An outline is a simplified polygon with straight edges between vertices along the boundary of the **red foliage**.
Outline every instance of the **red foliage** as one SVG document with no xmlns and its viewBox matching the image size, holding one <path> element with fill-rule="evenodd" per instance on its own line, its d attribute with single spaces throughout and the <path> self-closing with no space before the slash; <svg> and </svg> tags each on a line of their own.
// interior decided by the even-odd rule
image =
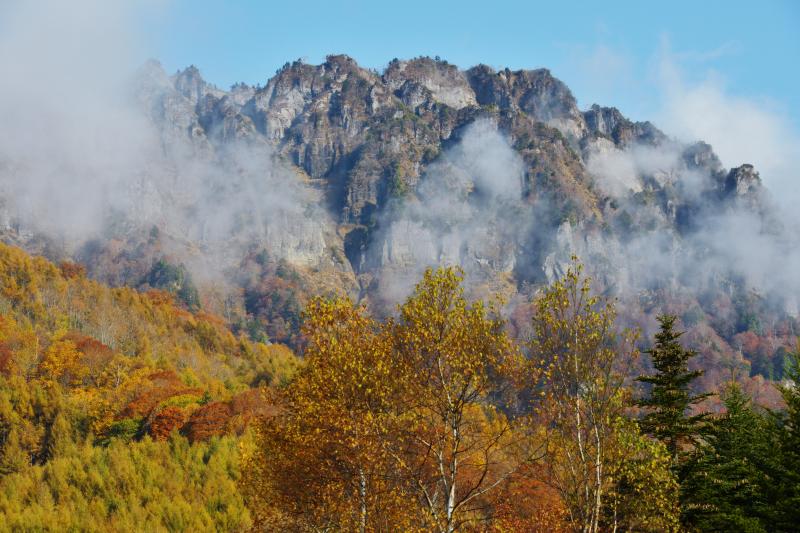
<svg viewBox="0 0 800 533">
<path fill-rule="evenodd" d="M 0 342 L 0 373 L 7 377 L 13 373 L 15 365 L 14 364 L 13 352 L 6 342 Z"/>
<path fill-rule="evenodd" d="M 183 425 L 187 417 L 185 411 L 175 406 L 169 406 L 153 414 L 150 418 L 148 426 L 148 434 L 155 440 L 166 440 L 173 430 L 177 430 Z"/>
<path fill-rule="evenodd" d="M 114 352 L 110 347 L 95 339 L 76 332 L 72 332 L 63 337 L 67 340 L 70 340 L 75 344 L 78 351 L 82 353 L 81 363 L 89 369 L 89 375 L 94 376 L 101 373 L 114 356 Z"/>
<path fill-rule="evenodd" d="M 189 419 L 182 431 L 192 443 L 198 440 L 207 440 L 213 436 L 226 434 L 228 423 L 233 414 L 230 405 L 226 402 L 212 402 L 195 411 Z"/>
<path fill-rule="evenodd" d="M 179 388 L 183 386 L 183 383 L 178 375 L 173 370 L 165 370 L 161 371 L 155 372 L 147 376 L 147 379 L 151 382 L 154 387 L 165 388 Z"/>
<path fill-rule="evenodd" d="M 203 389 L 186 387 L 173 371 L 159 371 L 148 376 L 148 383 L 146 382 L 134 398 L 118 415 L 119 419 L 149 416 L 160 403 L 169 398 L 180 395 L 194 395 L 200 398 L 203 393 Z"/>
<path fill-rule="evenodd" d="M 273 416 L 279 411 L 262 390 L 251 389 L 236 396 L 227 402 L 215 402 L 207 404 L 194 412 L 181 431 L 193 442 L 199 440 L 205 440 L 215 435 L 243 432 L 249 423 L 256 418 L 261 418 Z"/>
<path fill-rule="evenodd" d="M 82 278 L 86 276 L 86 270 L 84 266 L 79 264 L 67 261 L 63 261 L 65 262 L 61 262 L 59 266 L 62 276 L 67 279 Z"/>
<path fill-rule="evenodd" d="M 75 343 L 77 349 L 85 355 L 95 355 L 113 356 L 113 350 L 109 347 L 101 342 L 91 337 L 86 336 L 76 332 L 71 332 L 64 337 L 65 339 L 70 340 Z"/>
</svg>

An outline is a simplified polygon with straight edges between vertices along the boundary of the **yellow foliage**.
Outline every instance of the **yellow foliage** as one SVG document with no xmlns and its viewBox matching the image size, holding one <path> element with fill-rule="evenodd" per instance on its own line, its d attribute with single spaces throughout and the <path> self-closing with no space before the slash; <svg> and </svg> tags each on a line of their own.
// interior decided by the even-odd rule
<svg viewBox="0 0 800 533">
<path fill-rule="evenodd" d="M 380 323 L 346 299 L 315 300 L 307 307 L 304 334 L 308 344 L 303 367 L 281 397 L 282 413 L 258 426 L 254 446 L 245 450 L 243 491 L 257 524 L 266 529 L 299 530 L 326 529 L 372 531 L 396 530 L 445 531 L 486 519 L 495 494 L 521 460 L 511 421 L 488 398 L 505 387 L 507 370 L 518 363 L 519 354 L 504 333 L 502 320 L 487 317 L 487 308 L 480 302 L 468 303 L 462 294 L 460 273 L 451 269 L 428 271 L 412 297 L 400 309 L 400 320 Z"/>
<path fill-rule="evenodd" d="M 74 385 L 79 383 L 86 374 L 88 370 L 85 366 L 80 365 L 81 354 L 77 349 L 75 343 L 69 340 L 57 340 L 50 345 L 45 352 L 39 364 L 38 369 L 39 373 L 46 379 L 60 382 L 64 385 Z"/>
</svg>

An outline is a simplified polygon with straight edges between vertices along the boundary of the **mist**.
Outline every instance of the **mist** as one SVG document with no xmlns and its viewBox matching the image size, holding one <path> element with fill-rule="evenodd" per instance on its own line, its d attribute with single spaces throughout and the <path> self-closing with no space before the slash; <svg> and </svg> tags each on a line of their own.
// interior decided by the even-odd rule
<svg viewBox="0 0 800 533">
<path fill-rule="evenodd" d="M 0 155 L 3 195 L 14 199 L 18 218 L 47 232 L 85 235 L 98 231 L 102 213 L 108 207 L 125 207 L 118 190 L 131 181 L 143 157 L 153 149 L 153 137 L 143 117 L 128 106 L 124 99 L 126 78 L 131 74 L 133 39 L 125 25 L 126 11 L 104 2 L 91 2 L 82 9 L 60 2 L 48 2 L 43 5 L 30 2 L 13 2 L 2 6 L 3 27 L 0 36 L 0 65 L 5 76 L 0 88 Z"/>
<path fill-rule="evenodd" d="M 612 198 L 616 209 L 606 209 L 612 221 L 623 214 L 633 216 L 632 226 L 638 230 L 629 236 L 619 235 L 603 237 L 600 245 L 577 238 L 561 255 L 562 259 L 567 252 L 590 256 L 600 256 L 611 264 L 604 273 L 619 294 L 629 296 L 650 288 L 685 286 L 699 292 L 723 280 L 740 279 L 748 287 L 777 300 L 789 313 L 796 314 L 800 290 L 800 279 L 797 275 L 800 259 L 797 237 L 799 228 L 796 214 L 785 210 L 768 188 L 755 184 L 750 192 L 739 195 L 728 190 L 729 167 L 697 168 L 687 164 L 682 151 L 688 146 L 675 141 L 659 146 L 634 145 L 621 149 L 601 145 L 588 150 L 587 171 L 595 178 L 597 188 Z M 691 213 L 691 220 L 681 228 L 679 206 Z"/>
<path fill-rule="evenodd" d="M 710 70 L 700 82 L 692 83 L 687 81 L 679 62 L 664 41 L 655 61 L 661 96 L 661 108 L 657 113 L 657 119 L 665 130 L 685 141 L 704 140 L 711 144 L 725 166 L 731 167 L 746 163 L 754 164 L 761 173 L 767 187 L 772 191 L 775 200 L 786 212 L 785 216 L 795 216 L 795 221 L 800 220 L 800 216 L 795 207 L 800 199 L 800 183 L 797 170 L 800 166 L 800 135 L 790 123 L 784 110 L 763 98 L 746 98 L 733 95 L 726 88 L 724 79 Z"/>
<path fill-rule="evenodd" d="M 496 273 L 511 273 L 516 265 L 516 257 L 521 240 L 527 229 L 522 198 L 524 164 L 494 120 L 483 118 L 471 123 L 458 133 L 456 142 L 430 165 L 421 178 L 415 194 L 389 207 L 381 221 L 381 229 L 369 251 L 368 266 L 379 270 L 381 297 L 392 302 L 399 301 L 409 293 L 427 266 L 456 265 L 464 269 L 469 284 L 486 282 Z"/>
<path fill-rule="evenodd" d="M 86 0 L 77 5 L 54 1 L 42 3 L 14 2 L 1 7 L 0 66 L 5 76 L 0 88 L 0 221 L 6 232 L 14 228 L 21 238 L 42 233 L 57 241 L 68 254 L 74 254 L 83 244 L 96 239 L 123 238 L 160 228 L 165 252 L 192 266 L 198 275 L 212 278 L 237 265 L 247 247 L 260 246 L 302 265 L 318 261 L 325 249 L 327 215 L 317 195 L 305 186 L 297 172 L 278 159 L 268 143 L 246 138 L 223 143 L 187 133 L 192 127 L 192 102 L 176 91 L 172 80 L 155 61 L 142 64 L 146 52 L 134 23 L 143 12 L 121 3 Z"/>
<path fill-rule="evenodd" d="M 48 235 L 73 256 L 90 241 L 135 240 L 159 228 L 161 251 L 188 265 L 196 276 L 213 281 L 230 279 L 246 253 L 257 248 L 302 267 L 333 267 L 351 275 L 350 264 L 335 263 L 331 249 L 341 246 L 334 217 L 327 211 L 326 191 L 276 152 L 276 147 L 240 112 L 241 122 L 226 122 L 228 109 L 237 114 L 254 89 L 227 92 L 195 81 L 191 74 L 168 75 L 156 61 L 143 62 L 147 50 L 136 30 L 137 11 L 114 3 L 86 0 L 79 8 L 54 1 L 35 5 L 16 1 L 1 7 L 0 66 L 5 74 L 0 93 L 0 233 L 15 234 L 16 243 L 34 235 Z M 479 118 L 455 131 L 440 156 L 424 167 L 417 188 L 383 206 L 368 246 L 352 270 L 370 275 L 364 294 L 375 288 L 383 300 L 393 304 L 407 295 L 426 267 L 445 264 L 462 266 L 470 286 L 513 292 L 525 281 L 547 282 L 562 274 L 572 254 L 578 254 L 614 294 L 630 296 L 653 287 L 687 287 L 697 291 L 735 275 L 753 288 L 778 297 L 795 314 L 800 293 L 797 200 L 798 137 L 780 116 L 754 102 L 728 96 L 722 84 L 710 78 L 695 86 L 687 83 L 667 53 L 660 64 L 664 106 L 658 122 L 672 138 L 662 143 L 617 146 L 607 138 L 593 139 L 579 154 L 610 229 L 601 231 L 576 222 L 547 223 L 548 201 L 524 199 L 525 163 L 512 146 L 512 140 L 492 118 Z M 723 198 L 728 170 L 743 163 L 754 163 L 766 186 L 752 193 Z M 722 161 L 720 167 L 691 165 L 686 158 L 687 146 L 700 139 L 710 142 Z M 195 107 L 209 94 L 223 115 L 215 129 L 199 125 Z M 679 206 L 691 214 L 689 223 L 682 222 Z M 621 225 L 627 215 L 630 232 Z"/>
</svg>

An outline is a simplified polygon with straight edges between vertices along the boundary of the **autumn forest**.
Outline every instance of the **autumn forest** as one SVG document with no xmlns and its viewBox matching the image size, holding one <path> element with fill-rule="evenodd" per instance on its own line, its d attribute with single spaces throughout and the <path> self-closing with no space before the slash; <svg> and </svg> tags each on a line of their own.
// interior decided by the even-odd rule
<svg viewBox="0 0 800 533">
<path fill-rule="evenodd" d="M 715 397 L 696 389 L 691 347 L 682 345 L 680 322 L 670 314 L 659 317 L 661 331 L 651 340 L 619 326 L 613 301 L 597 295 L 577 258 L 562 279 L 542 289 L 532 303 L 529 338 L 512 336 L 501 312 L 502 302 L 467 298 L 458 268 L 430 269 L 392 316 L 376 318 L 367 309 L 335 294 L 310 300 L 303 313 L 298 354 L 281 344 L 254 342 L 243 333 L 234 335 L 218 317 L 179 305 L 169 293 L 107 287 L 88 279 L 80 265 L 55 264 L 0 244 L 0 529 L 64 531 L 440 531 L 791 531 L 800 519 L 800 403 L 798 353 L 792 355 L 787 379 L 777 385 L 785 406 L 770 410 L 757 406 L 732 376 Z"/>
</svg>

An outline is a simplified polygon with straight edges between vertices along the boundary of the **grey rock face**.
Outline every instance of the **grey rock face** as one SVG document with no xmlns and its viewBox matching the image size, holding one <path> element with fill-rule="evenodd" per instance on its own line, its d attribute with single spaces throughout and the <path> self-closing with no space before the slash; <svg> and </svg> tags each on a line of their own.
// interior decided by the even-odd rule
<svg viewBox="0 0 800 533">
<path fill-rule="evenodd" d="M 694 169 L 700 169 L 712 173 L 718 172 L 722 167 L 721 163 L 710 145 L 704 142 L 700 141 L 689 146 L 684 150 L 683 155 L 684 160 L 689 168 Z"/>
<path fill-rule="evenodd" d="M 262 88 L 238 84 L 225 92 L 207 83 L 193 65 L 169 77 L 155 61 L 141 67 L 131 91 L 158 134 L 160 149 L 130 194 L 146 222 L 170 224 L 176 239 L 208 249 L 227 238 L 239 249 L 259 245 L 278 257 L 309 268 L 335 267 L 347 275 L 359 274 L 374 287 L 376 278 L 442 262 L 461 264 L 471 275 L 527 281 L 550 281 L 563 272 L 573 252 L 591 259 L 609 280 L 618 272 L 634 272 L 622 250 L 658 235 L 687 237 L 698 231 L 706 217 L 730 204 L 757 214 L 764 212 L 760 178 L 751 165 L 725 172 L 710 146 L 701 142 L 686 146 L 670 139 L 649 122 L 630 122 L 618 109 L 595 105 L 582 113 L 568 87 L 546 70 L 495 70 L 482 64 L 465 71 L 445 62 L 428 58 L 392 61 L 382 73 L 360 67 L 353 59 L 339 54 L 321 64 L 287 63 Z M 491 124 L 472 147 L 465 149 L 476 124 Z M 499 201 L 498 191 L 512 192 Z"/>
<path fill-rule="evenodd" d="M 554 127 L 573 140 L 579 140 L 586 131 L 585 121 L 577 106 L 576 100 L 565 84 L 552 76 L 549 70 L 543 69 L 528 71 L 511 71 L 507 69 L 497 72 L 484 65 L 467 70 L 467 75 L 476 94 L 477 101 L 482 105 L 494 105 L 501 109 L 527 113 L 538 121 Z"/>
<path fill-rule="evenodd" d="M 411 107 L 416 107 L 427 101 L 432 100 L 457 110 L 467 107 L 476 105 L 476 98 L 464 72 L 453 65 L 427 58 L 422 58 L 409 61 L 394 61 L 390 63 L 383 76 L 384 83 Z M 418 96 L 410 99 L 410 95 Z"/>
<path fill-rule="evenodd" d="M 748 196 L 755 194 L 761 189 L 761 180 L 759 174 L 755 171 L 753 166 L 749 164 L 745 164 L 731 170 L 725 181 L 725 192 L 739 197 Z"/>
<path fill-rule="evenodd" d="M 601 107 L 595 104 L 583 114 L 588 131 L 612 139 L 618 146 L 622 147 L 637 143 L 642 144 L 658 145 L 668 140 L 665 135 L 649 122 L 633 122 L 624 117 L 618 109 L 611 107 Z"/>
</svg>

